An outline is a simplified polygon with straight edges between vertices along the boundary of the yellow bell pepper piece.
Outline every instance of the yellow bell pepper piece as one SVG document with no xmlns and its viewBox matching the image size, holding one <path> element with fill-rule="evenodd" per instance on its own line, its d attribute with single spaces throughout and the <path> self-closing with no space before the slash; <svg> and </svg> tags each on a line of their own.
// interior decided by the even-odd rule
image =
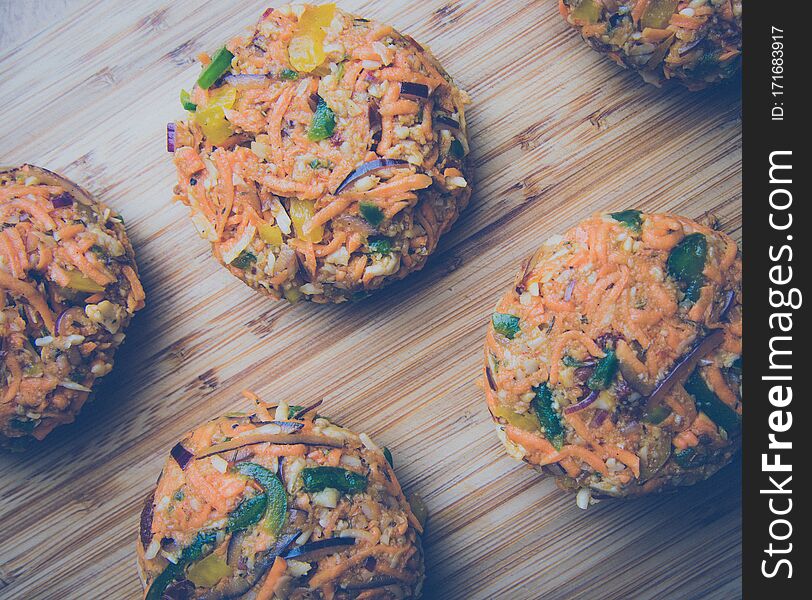
<svg viewBox="0 0 812 600">
<path fill-rule="evenodd" d="M 233 574 L 232 568 L 218 555 L 214 554 L 210 554 L 209 556 L 195 563 L 188 569 L 187 578 L 198 587 L 203 587 L 207 588 L 215 586 L 220 580 Z"/>
<path fill-rule="evenodd" d="M 67 286 L 70 289 L 77 291 L 91 293 L 103 292 L 105 287 L 88 278 L 78 271 L 68 271 L 66 272 L 69 282 Z"/>
<path fill-rule="evenodd" d="M 290 288 L 285 290 L 283 296 L 292 304 L 297 303 L 301 298 L 303 294 L 299 290 L 298 288 Z"/>
<path fill-rule="evenodd" d="M 276 246 L 281 246 L 283 242 L 282 231 L 278 226 L 266 223 L 259 224 L 258 230 L 260 237 L 266 243 Z"/>
<path fill-rule="evenodd" d="M 324 29 L 329 26 L 335 16 L 336 5 L 331 3 L 317 6 L 308 6 L 300 16 L 296 32 L 290 42 L 288 50 L 290 63 L 295 70 L 301 72 L 310 72 L 323 63 L 326 57 L 324 50 L 323 43 L 326 36 Z"/>
<path fill-rule="evenodd" d="M 680 0 L 653 0 L 647 7 L 641 18 L 641 25 L 645 28 L 665 29 L 668 26 L 671 18 L 675 13 Z"/>
<path fill-rule="evenodd" d="M 307 241 L 314 243 L 320 243 L 323 237 L 324 227 L 320 226 L 314 228 L 305 234 L 303 230 L 304 224 L 315 214 L 314 201 L 298 199 L 291 199 L 289 214 L 298 238 Z"/>
<path fill-rule="evenodd" d="M 581 2 L 575 5 L 571 12 L 572 18 L 585 24 L 596 24 L 600 18 L 601 8 L 600 3 L 595 0 L 579 0 Z"/>
<path fill-rule="evenodd" d="M 509 424 L 524 430 L 531 431 L 539 430 L 539 424 L 538 419 L 530 415 L 521 415 L 513 411 L 506 407 L 498 406 L 493 411 L 494 416 L 505 419 Z"/>
<path fill-rule="evenodd" d="M 231 109 L 235 105 L 237 91 L 235 87 L 225 86 L 216 90 L 211 93 L 205 106 L 199 107 L 194 117 L 210 143 L 218 146 L 234 133 L 225 116 L 225 110 Z"/>
</svg>

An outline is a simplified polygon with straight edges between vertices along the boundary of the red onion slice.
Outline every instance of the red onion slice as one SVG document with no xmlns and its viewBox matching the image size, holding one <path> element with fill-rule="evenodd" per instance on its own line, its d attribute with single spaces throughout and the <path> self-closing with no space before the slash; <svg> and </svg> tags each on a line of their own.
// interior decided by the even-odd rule
<svg viewBox="0 0 812 600">
<path fill-rule="evenodd" d="M 399 580 L 390 576 L 376 576 L 367 581 L 347 584 L 343 589 L 352 590 L 373 590 L 386 587 L 398 583 Z M 371 559 L 375 557 L 367 557 Z M 374 569 L 367 569 L 371 571 Z"/>
<path fill-rule="evenodd" d="M 166 132 L 166 146 L 168 152 L 175 152 L 175 140 L 176 126 L 174 122 L 170 122 L 172 123 L 167 123 Z"/>
<path fill-rule="evenodd" d="M 735 292 L 732 290 L 728 290 L 723 307 L 719 315 L 718 321 L 725 321 L 730 311 L 733 306 L 735 297 Z"/>
<path fill-rule="evenodd" d="M 443 128 L 448 129 L 454 132 L 460 132 L 460 125 L 457 121 L 452 118 L 440 115 L 434 118 L 434 122 L 435 126 L 442 125 L 445 127 L 435 127 L 441 129 Z"/>
<path fill-rule="evenodd" d="M 195 457 L 199 459 L 227 451 L 258 444 L 265 443 L 284 445 L 304 444 L 314 446 L 343 447 L 343 442 L 323 435 L 305 433 L 293 434 L 276 433 L 272 434 L 256 434 L 248 433 L 231 440 L 210 446 Z"/>
<path fill-rule="evenodd" d="M 462 132 L 460 123 L 452 118 L 441 115 L 434 117 L 433 125 L 434 129 L 441 130 L 447 130 L 451 132 L 455 139 L 457 139 L 463 147 L 464 153 L 466 156 L 470 153 L 470 149 L 467 138 Z"/>
<path fill-rule="evenodd" d="M 231 85 L 238 87 L 261 85 L 265 84 L 269 79 L 267 75 L 263 74 L 228 74 L 223 80 L 225 84 Z"/>
<path fill-rule="evenodd" d="M 181 443 L 177 443 L 172 449 L 170 453 L 182 470 L 185 470 L 191 460 L 194 459 L 194 454 L 185 448 Z"/>
<path fill-rule="evenodd" d="M 424 50 L 423 46 L 419 43 L 412 37 L 409 35 L 405 35 L 403 36 L 407 41 L 407 42 L 420 52 L 423 52 Z"/>
<path fill-rule="evenodd" d="M 68 192 L 63 192 L 52 199 L 51 202 L 55 209 L 71 206 L 74 204 L 74 199 Z"/>
<path fill-rule="evenodd" d="M 568 302 L 571 300 L 574 288 L 576 284 L 576 280 L 574 278 L 569 281 L 564 294 L 564 302 Z"/>
<path fill-rule="evenodd" d="M 597 390 L 593 390 L 590 394 L 583 399 L 579 401 L 575 404 L 569 406 L 564 409 L 564 414 L 571 414 L 583 410 L 595 402 L 599 395 L 599 393 Z"/>
<path fill-rule="evenodd" d="M 145 551 L 153 539 L 153 534 L 151 530 L 154 513 L 154 491 L 146 498 L 145 503 L 140 516 L 140 540 Z"/>
<path fill-rule="evenodd" d="M 300 410 L 294 414 L 293 418 L 298 420 L 302 418 L 303 416 L 319 407 L 323 403 L 323 399 L 322 399 Z"/>
<path fill-rule="evenodd" d="M 405 81 L 400 84 L 400 92 L 401 96 L 413 97 L 421 99 L 425 99 L 429 97 L 429 87 L 424 84 L 414 83 Z"/>
<path fill-rule="evenodd" d="M 256 415 L 250 415 L 249 420 L 252 424 L 259 425 L 274 425 L 280 428 L 280 433 L 285 434 L 294 434 L 300 431 L 304 427 L 303 423 L 287 421 L 263 421 L 256 417 Z"/>
<path fill-rule="evenodd" d="M 699 342 L 681 359 L 676 363 L 674 367 L 655 388 L 648 398 L 646 409 L 648 413 L 661 404 L 677 382 L 689 376 L 696 366 L 699 360 L 722 344 L 724 340 L 724 331 L 716 330 Z"/>
<path fill-rule="evenodd" d="M 609 415 L 609 413 L 606 409 L 597 408 L 590 423 L 590 428 L 599 428 L 604 422 Z"/>
<path fill-rule="evenodd" d="M 376 159 L 366 163 L 357 168 L 347 176 L 344 180 L 336 189 L 335 194 L 339 194 L 345 189 L 359 179 L 376 171 L 383 169 L 395 167 L 402 167 L 409 166 L 408 161 L 397 159 L 387 159 Z"/>
<path fill-rule="evenodd" d="M 297 559 L 314 560 L 338 552 L 347 547 L 355 544 L 355 538 L 349 537 L 334 537 L 308 543 L 295 548 L 282 555 L 286 559 Z"/>
</svg>

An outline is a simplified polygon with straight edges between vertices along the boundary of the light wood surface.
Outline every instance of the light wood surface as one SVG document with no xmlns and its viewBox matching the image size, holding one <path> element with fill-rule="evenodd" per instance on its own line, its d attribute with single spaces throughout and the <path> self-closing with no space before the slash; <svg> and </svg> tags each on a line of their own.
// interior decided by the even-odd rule
<svg viewBox="0 0 812 600">
<path fill-rule="evenodd" d="M 25 454 L 0 455 L 0 599 L 139 598 L 133 547 L 140 506 L 172 444 L 183 432 L 214 415 L 245 406 L 238 393 L 245 388 L 300 404 L 324 397 L 324 413 L 392 448 L 401 483 L 424 497 L 431 512 L 427 543 L 427 599 L 734 598 L 741 596 L 740 461 L 705 483 L 672 495 L 600 504 L 583 512 L 568 495 L 502 453 L 476 380 L 487 316 L 523 258 L 547 237 L 599 209 L 637 207 L 696 216 L 711 210 L 738 240 L 741 229 L 740 100 L 737 84 L 701 93 L 651 88 L 592 52 L 561 20 L 554 0 L 340 1 L 342 8 L 389 22 L 431 46 L 458 83 L 471 94 L 470 127 L 476 190 L 471 204 L 425 270 L 359 304 L 330 307 L 278 303 L 257 295 L 218 266 L 186 217 L 186 208 L 168 202 L 175 177 L 163 141 L 165 123 L 181 114 L 177 92 L 196 78 L 195 54 L 214 49 L 255 20 L 267 4 L 253 1 L 121 0 L 31 1 L 32 18 L 9 0 L 0 3 L 0 21 L 0 164 L 32 162 L 64 173 L 124 213 L 149 298 L 147 308 L 135 318 L 112 373 L 75 424 L 63 427 Z"/>
</svg>

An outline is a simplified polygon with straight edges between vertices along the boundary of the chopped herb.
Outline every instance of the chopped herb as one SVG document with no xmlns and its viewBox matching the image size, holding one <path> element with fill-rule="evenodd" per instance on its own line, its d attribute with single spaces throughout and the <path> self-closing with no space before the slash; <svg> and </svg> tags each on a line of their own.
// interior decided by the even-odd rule
<svg viewBox="0 0 812 600">
<path fill-rule="evenodd" d="M 552 392 L 546 382 L 539 386 L 532 388 L 536 395 L 531 402 L 531 407 L 538 420 L 546 439 L 559 451 L 563 445 L 564 439 L 564 430 L 560 418 L 553 405 L 553 401 Z"/>
<path fill-rule="evenodd" d="M 588 387 L 593 390 L 605 390 L 610 386 L 618 369 L 618 360 L 614 350 L 608 350 L 605 355 L 598 363 L 595 369 L 586 382 Z"/>
<path fill-rule="evenodd" d="M 585 366 L 585 363 L 576 359 L 569 355 L 565 355 L 562 360 L 563 364 L 568 367 L 572 367 L 576 368 Z"/>
<path fill-rule="evenodd" d="M 192 177 L 189 182 L 190 185 L 193 186 L 197 185 L 198 182 L 196 178 Z"/>
<path fill-rule="evenodd" d="M 385 237 L 375 237 L 369 239 L 367 243 L 370 253 L 386 254 L 390 254 L 392 250 L 391 242 L 389 238 Z"/>
<path fill-rule="evenodd" d="M 319 159 L 312 159 L 314 160 L 310 161 L 309 166 L 313 169 L 326 168 L 330 168 L 330 164 L 329 162 L 325 162 Z"/>
<path fill-rule="evenodd" d="M 642 224 L 641 212 L 638 210 L 625 210 L 618 212 L 610 213 L 610 216 L 615 220 L 621 223 L 636 233 L 641 232 Z"/>
<path fill-rule="evenodd" d="M 257 259 L 255 255 L 246 251 L 242 251 L 230 264 L 233 266 L 242 269 L 246 269 L 250 267 Z"/>
<path fill-rule="evenodd" d="M 359 211 L 361 215 L 368 223 L 374 227 L 378 227 L 384 218 L 383 212 L 376 204 L 369 202 L 359 202 Z"/>
<path fill-rule="evenodd" d="M 231 62 L 234 56 L 227 48 L 223 47 L 214 53 L 210 62 L 202 71 L 197 81 L 198 86 L 203 89 L 208 89 L 227 71 L 231 68 Z"/>
<path fill-rule="evenodd" d="M 304 406 L 296 405 L 290 405 L 288 411 L 288 418 L 290 419 L 294 418 L 294 417 L 297 413 L 305 408 Z"/>
<path fill-rule="evenodd" d="M 383 450 L 384 457 L 385 457 L 390 466 L 390 467 L 394 467 L 393 462 L 393 457 L 390 450 L 386 447 L 384 447 Z"/>
<path fill-rule="evenodd" d="M 520 321 L 519 317 L 513 315 L 502 313 L 494 313 L 492 316 L 492 323 L 496 332 L 503 335 L 509 339 L 513 339 L 516 334 L 519 330 L 519 325 Z"/>
<path fill-rule="evenodd" d="M 299 73 L 289 68 L 285 68 L 280 72 L 279 77 L 283 80 L 297 80 L 299 77 Z"/>
<path fill-rule="evenodd" d="M 336 124 L 335 116 L 334 112 L 330 109 L 324 99 L 319 96 L 316 110 L 313 116 L 308 134 L 308 139 L 312 141 L 319 141 L 331 137 L 334 132 Z"/>
<path fill-rule="evenodd" d="M 706 463 L 706 457 L 697 453 L 694 448 L 688 448 L 676 451 L 674 455 L 675 462 L 681 467 L 686 468 L 698 467 Z"/>
</svg>

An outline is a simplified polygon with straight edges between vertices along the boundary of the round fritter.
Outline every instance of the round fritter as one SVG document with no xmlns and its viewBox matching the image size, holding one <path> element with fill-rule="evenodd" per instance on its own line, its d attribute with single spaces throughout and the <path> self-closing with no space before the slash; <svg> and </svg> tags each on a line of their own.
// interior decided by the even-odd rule
<svg viewBox="0 0 812 600">
<path fill-rule="evenodd" d="M 247 284 L 276 298 L 337 302 L 363 297 L 368 292 L 420 268 L 470 199 L 471 189 L 464 164 L 468 149 L 464 105 L 467 100 L 427 49 L 387 25 L 356 17 L 330 4 L 269 9 L 247 35 L 233 39 L 211 57 L 202 57 L 207 64 L 191 93 L 181 93 L 189 118 L 170 125 L 170 144 L 179 176 L 174 198 L 188 205 L 199 234 L 212 243 L 214 256 Z"/>
<path fill-rule="evenodd" d="M 0 170 L 0 351 L 0 446 L 15 446 L 29 435 L 41 440 L 57 425 L 72 421 L 91 392 L 94 380 L 111 372 L 115 350 L 124 339 L 124 331 L 133 314 L 144 306 L 144 292 L 138 278 L 134 255 L 121 218 L 103 204 L 96 202 L 83 190 L 56 174 L 32 165 Z"/>
<path fill-rule="evenodd" d="M 237 598 L 267 599 L 402 599 L 419 597 L 424 575 L 421 541 L 422 527 L 400 487 L 385 450 L 381 450 L 365 434 L 358 435 L 314 414 L 314 408 L 290 407 L 285 403 L 273 408 L 258 402 L 254 415 L 231 414 L 211 421 L 187 435 L 170 453 L 153 494 L 148 498 L 141 516 L 138 558 L 147 600 L 170 597 L 175 600 Z"/>
<path fill-rule="evenodd" d="M 659 85 L 665 80 L 673 79 L 695 90 L 731 77 L 739 71 L 741 64 L 742 42 L 742 0 L 559 0 L 559 6 L 562 14 L 569 24 L 579 29 L 585 40 L 596 50 L 607 55 L 620 65 L 640 72 L 646 81 Z"/>
<path fill-rule="evenodd" d="M 511 290 L 499 301 L 487 335 L 483 385 L 498 434 L 511 456 L 555 474 L 563 488 L 579 490 L 578 505 L 586 508 L 593 490 L 597 495 L 622 496 L 643 494 L 669 486 L 687 485 L 710 476 L 729 461 L 740 445 L 741 417 L 741 261 L 736 243 L 726 234 L 682 217 L 631 210 L 595 216 L 546 242 L 519 273 Z"/>
</svg>

